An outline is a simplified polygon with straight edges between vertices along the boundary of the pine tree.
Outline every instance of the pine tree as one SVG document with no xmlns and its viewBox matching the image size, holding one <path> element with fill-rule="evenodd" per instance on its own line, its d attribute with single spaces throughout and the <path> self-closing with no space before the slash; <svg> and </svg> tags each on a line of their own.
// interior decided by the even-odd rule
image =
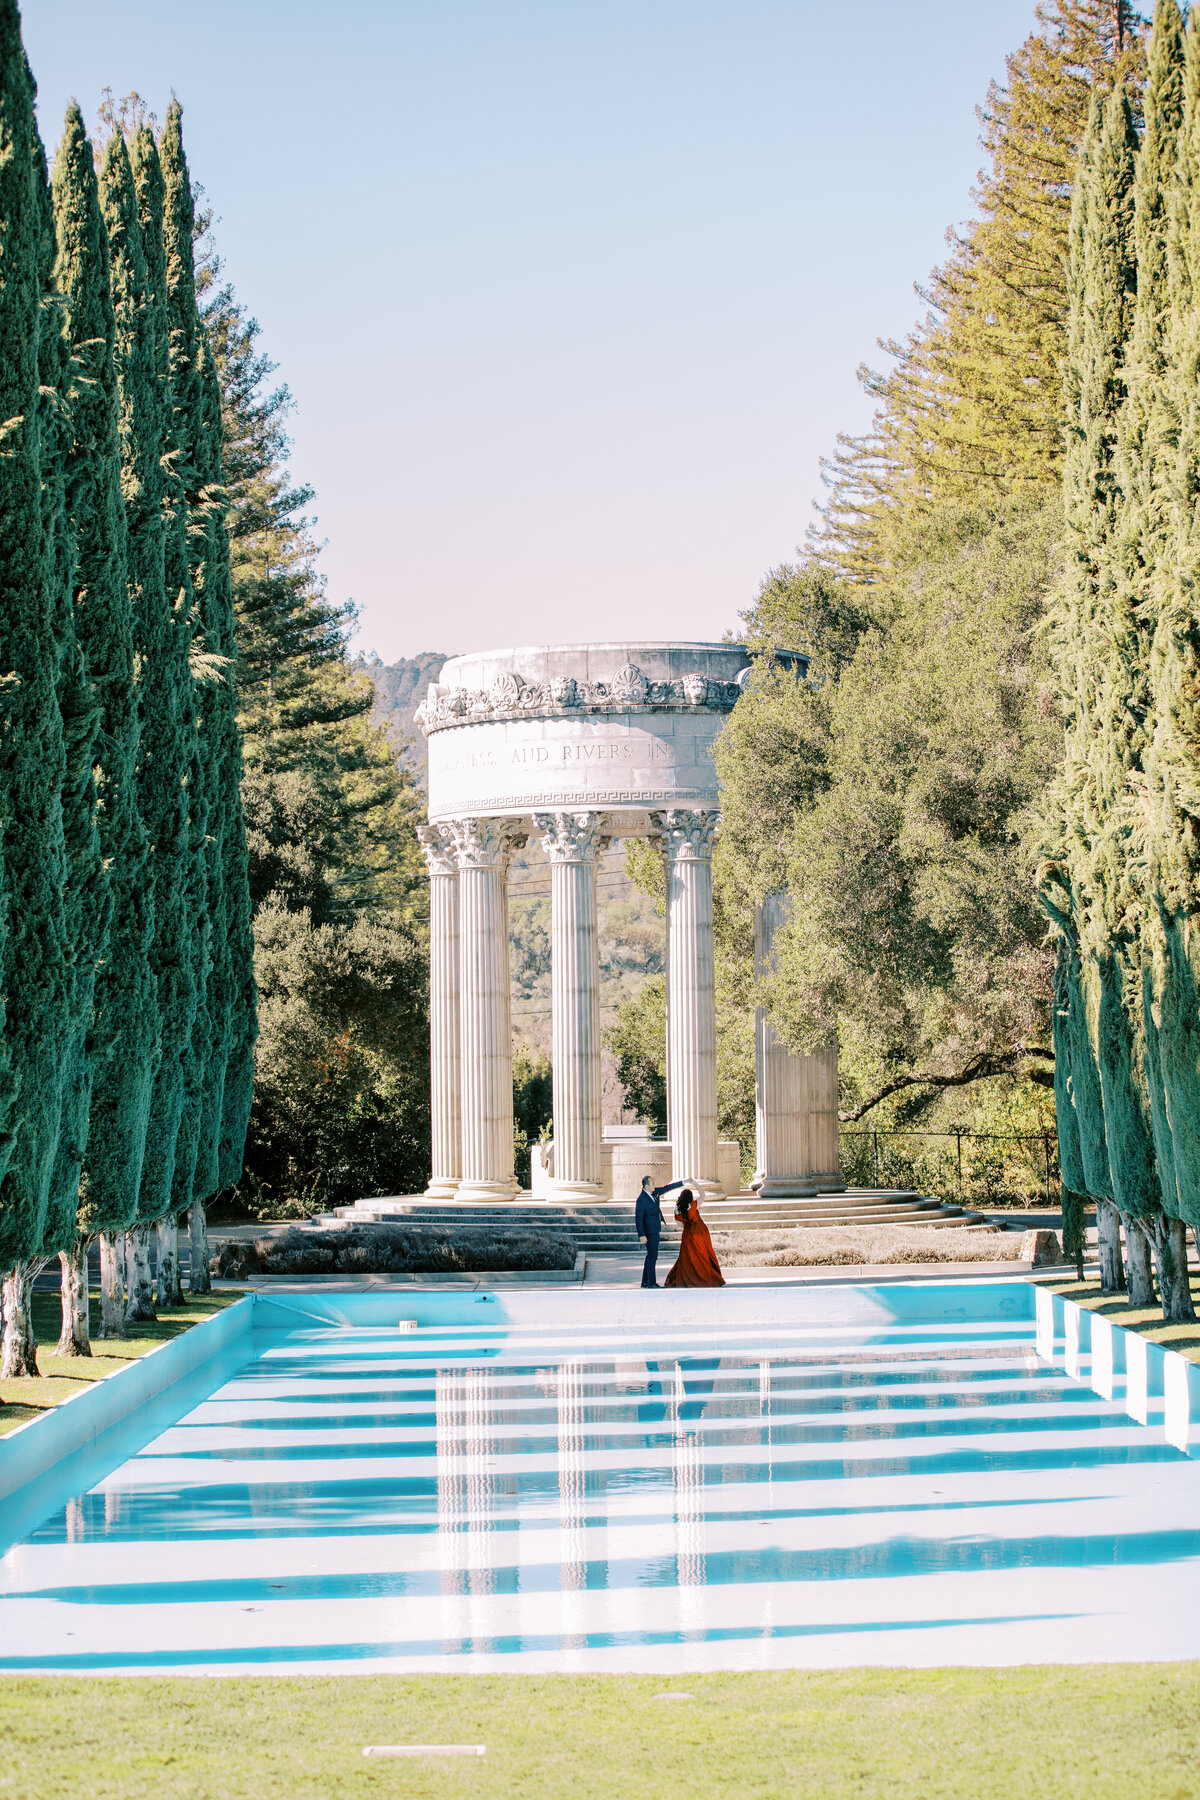
<svg viewBox="0 0 1200 1800">
<path fill-rule="evenodd" d="M 824 468 L 830 498 L 809 541 L 819 559 L 858 579 L 875 579 L 887 561 L 896 516 L 944 498 L 976 501 L 1033 491 L 1053 493 L 1061 472 L 1061 392 L 1069 299 L 1066 274 L 1073 171 L 1094 91 L 1104 95 L 1119 81 L 1135 100 L 1143 69 L 1142 19 L 1125 0 L 1041 0 L 1035 29 L 1008 61 L 1006 85 L 993 84 L 980 115 L 986 164 L 973 195 L 976 214 L 963 233 L 948 232 L 951 254 L 918 292 L 930 310 L 905 340 L 880 342 L 893 365 L 886 373 L 861 367 L 859 381 L 877 407 L 871 430 L 859 437 L 844 435 Z"/>
<path fill-rule="evenodd" d="M 202 929 L 204 886 L 192 838 L 190 810 L 197 766 L 195 697 L 189 661 L 195 626 L 187 544 L 187 514 L 179 471 L 170 370 L 170 335 L 164 231 L 164 182 L 157 147 L 149 127 L 141 126 L 129 146 L 144 262 L 148 347 L 152 356 L 146 413 L 148 437 L 159 457 L 157 521 L 146 518 L 147 575 L 140 626 L 145 675 L 141 695 L 140 801 L 150 838 L 154 923 L 151 964 L 157 991 L 160 1036 L 138 1206 L 141 1233 L 172 1211 L 175 1157 L 185 1097 L 186 1057 L 196 1015 L 205 942 Z M 130 1304 L 136 1317 L 151 1313 L 143 1236 L 136 1241 L 138 1286 Z M 152 492 L 143 495 L 148 515 Z M 202 813 L 202 795 L 194 803 Z"/>
<path fill-rule="evenodd" d="M 194 258 L 195 215 L 191 183 L 182 141 L 180 107 L 170 107 L 160 145 L 166 192 L 165 233 L 171 333 L 171 371 L 181 472 L 189 520 L 189 545 L 207 679 L 199 686 L 199 779 L 206 820 L 203 850 L 210 957 L 192 1038 L 193 1062 L 175 1177 L 176 1205 L 192 1207 L 192 1291 L 206 1291 L 208 1283 L 203 1203 L 239 1177 L 253 1081 L 254 999 L 246 841 L 240 794 L 241 748 L 232 675 L 236 647 L 229 548 L 222 488 L 222 432 L 220 388 L 208 338 L 198 312 Z"/>
<path fill-rule="evenodd" d="M 64 1043 L 69 1023 L 69 976 L 61 899 L 67 875 L 62 818 L 62 795 L 66 766 L 57 691 L 59 664 L 53 637 L 53 579 L 58 566 L 43 520 L 41 439 L 45 407 L 39 396 L 39 364 L 47 258 L 45 161 L 34 119 L 34 88 L 21 41 L 19 13 L 14 0 L 0 0 L 0 217 L 4 232 L 0 282 L 0 588 L 5 599 L 0 612 L 0 797 L 3 927 L 0 937 L 0 991 L 4 995 L 3 1048 L 0 1052 L 0 1267 L 4 1277 L 4 1374 L 20 1374 L 37 1368 L 29 1319 L 29 1262 L 42 1252 L 56 1152 L 65 1072 Z"/>
<path fill-rule="evenodd" d="M 135 1022 L 119 1000 L 143 985 L 144 933 L 129 941 L 129 855 L 138 838 L 132 779 L 136 726 L 131 613 L 125 570 L 125 521 L 120 479 L 113 313 L 107 236 L 100 209 L 93 153 L 79 108 L 72 103 L 54 165 L 53 192 L 56 238 L 55 288 L 62 310 L 61 340 L 67 357 L 64 418 L 73 631 L 83 661 L 88 703 L 64 707 L 69 779 L 63 802 L 73 877 L 66 893 L 72 905 L 75 1039 L 54 1185 L 61 1221 L 64 1309 L 60 1353 L 87 1353 L 87 1238 L 108 1211 L 97 1186 L 97 1172 L 110 1166 L 113 1087 L 123 1093 L 136 1052 Z M 109 939 L 116 918 L 117 981 Z M 116 1043 L 120 1044 L 120 1065 L 108 1067 Z M 124 1136 L 115 1148 L 122 1159 L 130 1153 Z M 87 1172 L 83 1195 L 79 1189 L 86 1156 Z"/>
</svg>

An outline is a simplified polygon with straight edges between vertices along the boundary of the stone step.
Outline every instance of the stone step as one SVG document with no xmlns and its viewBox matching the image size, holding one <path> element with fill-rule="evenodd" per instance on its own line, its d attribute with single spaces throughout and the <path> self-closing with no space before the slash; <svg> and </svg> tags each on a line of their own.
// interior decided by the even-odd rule
<svg viewBox="0 0 1200 1800">
<path fill-rule="evenodd" d="M 618 1244 L 637 1244 L 629 1208 L 599 1216 L 547 1206 L 536 1211 L 516 1205 L 469 1212 L 451 1207 L 410 1207 L 403 1203 L 361 1201 L 350 1207 L 342 1207 L 314 1223 L 406 1223 L 459 1232 L 516 1230 L 562 1233 L 584 1250 Z M 785 1203 L 750 1208 L 710 1202 L 703 1212 L 713 1230 L 782 1230 L 806 1227 L 888 1223 L 939 1226 L 980 1224 L 983 1214 L 929 1200 L 906 1203 L 902 1200 L 888 1208 L 814 1208 Z M 675 1242 L 681 1233 L 669 1213 L 664 1219 L 664 1239 Z"/>
</svg>

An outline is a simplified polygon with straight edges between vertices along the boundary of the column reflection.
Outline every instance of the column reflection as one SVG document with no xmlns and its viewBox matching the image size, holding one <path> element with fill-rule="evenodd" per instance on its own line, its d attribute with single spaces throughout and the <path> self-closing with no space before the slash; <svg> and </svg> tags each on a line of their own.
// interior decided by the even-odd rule
<svg viewBox="0 0 1200 1800">
<path fill-rule="evenodd" d="M 469 1367 L 437 1370 L 435 1385 L 438 1542 L 441 1592 L 445 1596 L 466 1596 L 465 1605 L 452 1610 L 479 1652 L 492 1648 L 490 1639 L 479 1631 L 486 1631 L 485 1609 L 471 1602 L 496 1591 L 496 1578 L 492 1563 L 492 1524 L 497 1484 L 489 1464 L 492 1459 L 490 1369 Z"/>
</svg>

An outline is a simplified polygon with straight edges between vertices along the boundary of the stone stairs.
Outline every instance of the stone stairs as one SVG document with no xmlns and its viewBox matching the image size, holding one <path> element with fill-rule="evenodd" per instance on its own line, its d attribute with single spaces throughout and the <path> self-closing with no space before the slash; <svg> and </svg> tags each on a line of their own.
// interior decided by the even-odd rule
<svg viewBox="0 0 1200 1800">
<path fill-rule="evenodd" d="M 364 1199 L 322 1215 L 315 1223 L 410 1223 L 456 1230 L 515 1230 L 559 1231 L 587 1254 L 637 1254 L 640 1247 L 634 1230 L 632 1201 L 565 1202 L 522 1198 L 507 1203 L 449 1202 L 413 1197 Z M 808 1199 L 763 1200 L 749 1191 L 703 1204 L 703 1215 L 711 1230 L 780 1230 L 798 1227 L 870 1224 L 977 1227 L 985 1223 L 983 1215 L 906 1190 L 848 1190 L 840 1194 Z M 681 1231 L 672 1216 L 673 1195 L 663 1201 L 664 1243 L 677 1243 Z"/>
</svg>

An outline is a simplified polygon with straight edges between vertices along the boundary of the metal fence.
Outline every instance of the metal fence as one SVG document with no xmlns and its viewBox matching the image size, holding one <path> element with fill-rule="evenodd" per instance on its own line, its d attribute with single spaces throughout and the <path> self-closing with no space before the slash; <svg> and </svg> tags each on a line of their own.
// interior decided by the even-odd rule
<svg viewBox="0 0 1200 1800">
<path fill-rule="evenodd" d="M 839 1135 L 842 1174 L 849 1185 L 870 1188 L 912 1187 L 942 1199 L 975 1206 L 1040 1205 L 1056 1208 L 1061 1202 L 1056 1133 L 1048 1129 L 1032 1134 L 977 1132 L 964 1128 L 938 1132 L 898 1130 L 843 1130 Z"/>
</svg>

